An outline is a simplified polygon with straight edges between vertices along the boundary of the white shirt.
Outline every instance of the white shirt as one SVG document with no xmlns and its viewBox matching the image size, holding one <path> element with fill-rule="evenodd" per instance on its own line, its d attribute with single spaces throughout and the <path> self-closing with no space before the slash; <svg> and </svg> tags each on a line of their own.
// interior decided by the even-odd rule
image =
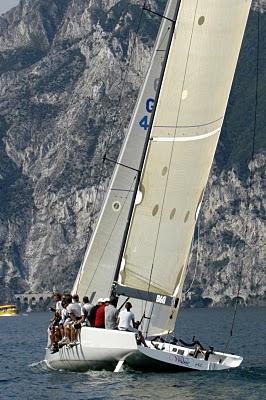
<svg viewBox="0 0 266 400">
<path fill-rule="evenodd" d="M 66 308 L 63 308 L 61 314 L 61 319 L 59 323 L 60 324 L 64 324 L 64 323 L 68 316 L 68 313 Z"/>
<path fill-rule="evenodd" d="M 94 307 L 91 303 L 84 303 L 82 306 L 83 316 L 85 313 L 88 317 L 90 314 L 91 309 Z"/>
<path fill-rule="evenodd" d="M 111 304 L 109 304 L 109 305 L 105 307 L 105 329 L 116 329 L 117 325 L 117 314 L 118 312 L 115 307 Z"/>
<path fill-rule="evenodd" d="M 124 330 L 122 329 L 126 330 L 133 326 L 132 322 L 134 319 L 134 315 L 131 311 L 127 311 L 126 309 L 122 311 L 120 311 L 119 316 L 119 321 L 118 328 Z"/>
<path fill-rule="evenodd" d="M 61 301 L 57 301 L 56 304 L 56 313 L 57 311 L 60 315 L 63 309 L 63 305 L 62 307 Z"/>
<path fill-rule="evenodd" d="M 69 314 L 72 313 L 73 313 L 75 317 L 82 317 L 80 316 L 84 314 L 83 313 L 82 308 L 80 303 L 71 303 L 67 306 L 67 310 Z"/>
</svg>

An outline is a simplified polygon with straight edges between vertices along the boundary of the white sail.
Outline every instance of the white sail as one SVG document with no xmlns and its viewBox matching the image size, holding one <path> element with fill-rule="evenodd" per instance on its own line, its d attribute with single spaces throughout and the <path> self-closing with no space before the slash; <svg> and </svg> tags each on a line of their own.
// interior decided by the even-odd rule
<svg viewBox="0 0 266 400">
<path fill-rule="evenodd" d="M 165 303 L 167 296 L 176 297 L 182 289 L 192 238 L 199 209 L 216 148 L 225 112 L 250 6 L 250 0 L 184 0 L 181 4 L 155 113 L 138 195 L 134 209 L 120 272 L 120 282 L 124 289 L 124 294 L 141 293 L 145 299 L 145 292 L 158 294 L 157 302 Z M 151 317 L 144 332 L 151 334 L 167 329 L 173 329 L 175 323 L 174 306 L 167 311 L 166 306 L 149 303 L 149 312 Z"/>
<path fill-rule="evenodd" d="M 111 290 L 126 225 L 128 220 L 129 210 L 131 206 L 133 193 L 135 188 L 149 122 L 154 102 L 154 99 L 168 42 L 171 23 L 169 20 L 164 20 L 159 32 L 155 46 L 153 55 L 148 72 L 137 102 L 130 125 L 128 134 L 119 158 L 118 162 L 125 165 L 123 166 L 117 164 L 113 176 L 98 222 L 93 234 L 86 252 L 85 257 L 73 288 L 72 292 L 77 293 L 81 296 L 87 295 L 95 299 L 108 296 Z M 165 14 L 171 19 L 173 12 L 173 7 L 175 2 L 170 1 Z"/>
<path fill-rule="evenodd" d="M 79 341 L 60 348 L 56 343 L 51 353 L 47 348 L 45 360 L 49 368 L 76 370 L 109 368 L 118 372 L 123 364 L 142 370 L 190 370 L 215 371 L 238 367 L 242 361 L 242 357 L 216 351 L 200 349 L 147 337 L 169 332 L 174 329 L 179 300 L 182 291 L 193 233 L 223 120 L 250 5 L 251 0 L 169 0 L 167 12 L 168 19 L 164 19 L 153 59 L 136 107 L 127 137 L 106 198 L 102 211 L 73 290 L 81 295 L 107 296 L 113 288 L 119 296 L 120 306 L 128 296 L 133 304 L 134 313 L 146 338 L 146 342 L 140 344 L 136 332 L 94 328 L 85 326 L 80 331 Z M 154 102 L 153 95 L 158 82 L 158 88 Z M 163 67 L 160 75 L 160 65 L 163 59 Z"/>
</svg>

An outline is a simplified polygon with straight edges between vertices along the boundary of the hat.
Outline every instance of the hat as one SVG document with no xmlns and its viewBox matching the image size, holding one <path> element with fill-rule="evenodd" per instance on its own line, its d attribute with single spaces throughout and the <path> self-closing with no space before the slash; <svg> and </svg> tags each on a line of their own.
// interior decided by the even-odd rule
<svg viewBox="0 0 266 400">
<path fill-rule="evenodd" d="M 104 301 L 104 299 L 103 298 L 99 298 L 97 302 L 98 303 L 103 303 Z"/>
<path fill-rule="evenodd" d="M 104 302 L 110 302 L 110 298 L 108 297 L 106 298 L 104 298 Z"/>
</svg>

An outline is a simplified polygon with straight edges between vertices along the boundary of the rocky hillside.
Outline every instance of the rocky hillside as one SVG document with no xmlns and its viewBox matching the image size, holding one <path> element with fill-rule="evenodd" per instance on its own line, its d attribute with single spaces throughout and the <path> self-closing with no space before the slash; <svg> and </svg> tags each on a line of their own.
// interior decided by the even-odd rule
<svg viewBox="0 0 266 400">
<path fill-rule="evenodd" d="M 146 13 L 142 14 L 142 22 L 135 37 L 141 13 L 138 0 L 21 0 L 19 6 L 0 17 L 0 271 L 0 303 L 12 298 L 12 294 L 26 291 L 67 290 L 71 288 L 85 251 L 111 172 L 101 160 L 107 147 L 109 157 L 116 157 L 143 77 L 147 68 L 159 22 L 158 18 Z M 200 218 L 200 230 L 199 243 L 196 236 L 186 286 L 190 285 L 196 268 L 196 273 L 192 288 L 186 297 L 188 305 L 229 304 L 236 295 L 240 277 L 241 281 L 240 295 L 246 304 L 266 304 L 265 258 L 265 131 L 266 39 L 265 2 L 259 1 L 254 4 L 255 10 L 251 13 L 220 143 Z M 257 77 L 258 89 L 257 123 L 254 135 L 254 109 Z M 149 1 L 154 10 L 163 10 L 165 0 Z M 255 145 L 253 161 L 252 156 L 253 137 Z M 257 58 L 259 22 L 259 55 Z"/>
</svg>

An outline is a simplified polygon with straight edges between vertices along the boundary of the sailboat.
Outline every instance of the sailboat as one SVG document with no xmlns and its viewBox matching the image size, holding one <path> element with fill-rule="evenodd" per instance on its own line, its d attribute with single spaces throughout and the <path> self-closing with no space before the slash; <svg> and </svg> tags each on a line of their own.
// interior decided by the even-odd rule
<svg viewBox="0 0 266 400">
<path fill-rule="evenodd" d="M 73 288 L 73 293 L 89 297 L 91 302 L 109 295 L 117 296 L 119 308 L 128 298 L 132 304 L 134 313 L 140 320 L 140 329 L 145 337 L 147 348 L 138 342 L 135 332 L 131 332 L 83 327 L 80 332 L 79 344 L 69 349 L 66 345 L 52 355 L 48 349 L 44 360 L 50 368 L 75 370 L 100 369 L 121 370 L 123 364 L 139 370 L 220 370 L 238 367 L 242 361 L 241 356 L 206 350 L 178 342 L 174 337 L 175 323 L 180 304 L 194 230 L 222 125 L 251 2 L 250 0 L 169 0 L 164 13 L 149 68 L 135 107 L 126 138 L 119 156 L 102 209 Z M 111 162 L 106 155 L 105 162 Z M 144 7 L 146 12 L 154 12 Z M 165 336 L 172 339 L 163 340 Z"/>
<path fill-rule="evenodd" d="M 16 306 L 15 304 L 5 304 L 1 305 L 0 303 L 0 317 L 3 316 L 12 316 L 17 315 L 17 311 Z"/>
</svg>

